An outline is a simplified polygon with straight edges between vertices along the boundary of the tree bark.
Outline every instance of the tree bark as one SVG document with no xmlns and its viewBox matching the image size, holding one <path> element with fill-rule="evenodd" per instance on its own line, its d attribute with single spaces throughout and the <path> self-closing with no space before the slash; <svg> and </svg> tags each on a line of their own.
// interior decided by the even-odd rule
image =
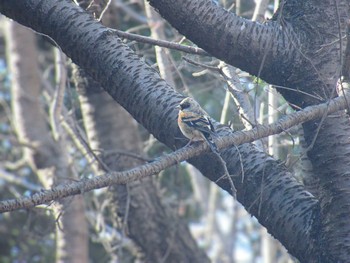
<svg viewBox="0 0 350 263">
<path fill-rule="evenodd" d="M 20 142 L 27 146 L 24 150 L 24 157 L 38 176 L 40 181 L 46 189 L 57 183 L 63 182 L 63 178 L 69 177 L 72 173 L 66 158 L 59 142 L 54 142 L 47 127 L 46 118 L 40 105 L 41 81 L 39 71 L 38 55 L 35 40 L 35 35 L 30 31 L 14 22 L 8 22 L 6 35 L 8 60 L 9 65 L 12 76 L 12 103 L 14 118 L 14 122 L 18 136 Z M 56 229 L 56 262 L 88 262 L 88 243 L 87 226 L 84 213 L 84 201 L 82 196 L 78 196 L 68 203 L 64 202 L 60 202 L 56 205 L 52 205 L 54 214 L 58 221 Z"/>
<path fill-rule="evenodd" d="M 288 1 L 282 14 L 280 10 L 275 19 L 263 25 L 251 22 L 235 16 L 221 9 L 209 1 L 159 1 L 150 1 L 167 20 L 196 43 L 212 54 L 248 72 L 259 76 L 270 83 L 294 88 L 305 93 L 296 93 L 292 91 L 280 90 L 290 103 L 298 107 L 302 107 L 324 101 L 333 95 L 332 88 L 340 72 L 337 67 L 341 53 L 335 44 L 337 36 L 344 31 L 344 12 L 348 13 L 349 7 L 345 0 L 338 3 L 340 32 L 334 32 L 334 19 L 327 12 L 317 8 L 316 13 L 312 1 L 303 2 L 300 8 L 296 9 L 298 1 Z M 324 128 L 318 135 L 319 140 L 325 143 L 319 148 L 310 152 L 310 158 L 324 180 L 321 184 L 326 194 L 324 199 L 321 198 L 322 216 L 320 214 L 318 201 L 300 185 L 296 182 L 281 164 L 257 150 L 254 146 L 247 144 L 238 147 L 240 152 L 239 156 L 235 147 L 223 150 L 222 154 L 227 164 L 230 174 L 241 175 L 241 160 L 243 164 L 245 177 L 243 184 L 239 176 L 233 177 L 238 193 L 238 200 L 295 256 L 302 262 L 317 262 L 322 258 L 326 262 L 343 262 L 348 250 L 346 239 L 349 226 L 343 213 L 348 213 L 349 206 L 345 202 L 348 198 L 347 175 L 348 137 L 347 122 L 346 116 L 340 114 L 338 118 L 328 118 L 324 120 Z M 176 111 L 173 107 L 183 98 L 163 82 L 156 72 L 139 61 L 137 56 L 109 31 L 68 1 L 53 2 L 53 1 L 8 2 L 3 0 L 0 4 L 0 12 L 53 38 L 67 54 L 97 80 L 115 100 L 119 102 L 138 121 L 160 140 L 171 148 L 185 144 L 174 138 L 181 136 L 176 124 Z M 210 180 L 214 181 L 225 190 L 230 191 L 230 186 L 227 180 L 221 179 L 222 171 L 220 164 L 213 155 L 207 154 L 191 160 Z M 310 41 L 309 36 L 304 35 L 308 24 L 302 19 L 315 18 L 323 15 L 330 20 L 328 25 L 333 31 L 321 39 L 332 42 Z M 330 162 L 332 156 L 339 157 L 339 166 L 330 167 L 334 177 L 329 181 L 329 170 L 322 168 Z M 313 135 L 317 126 L 310 122 L 305 129 L 309 144 Z M 338 202 L 328 202 L 334 197 L 342 203 L 341 210 L 335 210 Z M 221 126 L 218 134 L 231 134 L 230 130 Z M 321 34 L 320 28 L 315 24 L 313 35 Z M 330 144 L 329 136 L 334 136 L 339 143 Z M 330 2 L 322 2 L 321 8 L 329 8 Z M 319 59 L 317 64 L 310 62 L 310 57 Z M 308 48 L 307 56 L 299 49 Z M 341 226 L 343 231 L 340 235 L 336 229 Z M 336 152 L 331 153 L 330 147 L 335 147 Z M 296 12 L 304 11 L 305 17 Z M 317 47 L 323 48 L 316 54 Z M 318 237 L 322 236 L 320 245 Z M 294 26 L 290 21 L 296 21 Z"/>
<path fill-rule="evenodd" d="M 337 82 L 340 78 L 346 44 L 345 38 L 348 26 L 348 16 L 350 12 L 350 5 L 348 1 L 282 1 L 273 19 L 263 25 L 242 19 L 224 10 L 210 1 L 194 1 L 184 0 L 178 1 L 150 0 L 151 4 L 177 29 L 196 44 L 215 56 L 223 59 L 229 63 L 259 77 L 272 84 L 288 87 L 289 90 L 282 88 L 278 89 L 289 103 L 296 108 L 301 108 L 321 102 L 337 96 L 335 89 Z M 350 233 L 350 226 L 347 222 L 345 214 L 350 214 L 350 207 L 347 201 L 350 197 L 350 171 L 348 165 L 350 157 L 350 129 L 348 115 L 342 112 L 317 120 L 303 124 L 306 142 L 310 148 L 308 154 L 318 178 L 321 195 L 320 201 L 321 213 L 321 228 L 324 232 L 320 235 L 320 239 L 325 262 L 347 261 L 350 250 L 350 244 L 346 241 Z M 252 56 L 257 61 L 251 62 Z M 246 47 L 240 47 L 246 42 Z M 340 233 L 336 230 L 343 229 Z"/>
<path fill-rule="evenodd" d="M 198 248 L 187 227 L 169 208 L 161 202 L 161 197 L 157 188 L 154 184 L 152 178 L 147 178 L 125 185 L 113 186 L 111 192 L 115 201 L 116 211 L 126 225 L 126 231 L 132 240 L 141 248 L 147 262 L 210 262 L 204 252 Z M 122 171 L 144 163 L 139 160 L 126 155 L 113 153 L 113 149 L 142 155 L 141 139 L 136 125 L 130 115 L 122 108 L 107 94 L 101 91 L 93 93 L 93 90 L 99 90 L 99 84 L 82 74 L 75 74 L 75 81 L 80 93 L 80 99 L 85 126 L 91 147 L 95 149 L 103 149 L 102 159 L 111 170 Z"/>
</svg>

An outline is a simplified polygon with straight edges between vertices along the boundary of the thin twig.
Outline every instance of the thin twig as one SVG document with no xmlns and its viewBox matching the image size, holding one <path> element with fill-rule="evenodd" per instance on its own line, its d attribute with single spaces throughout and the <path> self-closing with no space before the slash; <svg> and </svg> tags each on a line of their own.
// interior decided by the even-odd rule
<svg viewBox="0 0 350 263">
<path fill-rule="evenodd" d="M 48 203 L 55 200 L 109 186 L 113 184 L 124 184 L 158 173 L 166 168 L 179 163 L 190 158 L 197 156 L 205 152 L 209 152 L 209 146 L 203 143 L 196 146 L 191 145 L 180 149 L 170 154 L 165 155 L 152 162 L 142 165 L 124 172 L 112 172 L 89 179 L 80 180 L 80 181 L 64 183 L 45 191 L 39 192 L 29 197 L 24 197 L 16 199 L 0 201 L 0 213 L 36 206 L 42 204 Z M 232 134 L 216 138 L 216 143 L 219 148 L 229 147 L 231 145 L 238 145 L 256 140 L 270 135 L 279 133 L 295 125 L 321 117 L 331 113 L 346 109 L 347 105 L 343 97 L 338 97 L 326 103 L 308 107 L 302 110 L 289 115 L 281 119 L 276 123 L 269 125 L 260 125 L 258 133 L 257 128 L 247 131 L 236 131 Z"/>
<path fill-rule="evenodd" d="M 229 172 L 227 168 L 227 165 L 223 158 L 221 157 L 220 153 L 216 152 L 214 152 L 215 154 L 219 159 L 221 163 L 224 170 L 224 173 L 223 178 L 227 178 L 229 182 L 231 189 L 231 194 L 236 200 L 237 192 L 236 187 L 234 185 L 233 181 Z"/>
<path fill-rule="evenodd" d="M 149 162 L 153 160 L 153 159 L 147 157 L 140 154 L 138 154 L 126 151 L 127 150 L 110 150 L 108 151 L 104 151 L 102 152 L 103 156 L 115 155 L 119 155 L 131 157 L 135 159 L 137 159 L 145 162 Z"/>
<path fill-rule="evenodd" d="M 110 5 L 112 1 L 110 0 L 108 0 L 108 1 L 103 9 L 100 14 L 98 19 L 96 20 L 101 21 L 105 13 Z"/>
<path fill-rule="evenodd" d="M 136 34 L 129 33 L 118 30 L 113 29 L 109 29 L 113 32 L 120 37 L 125 39 L 132 40 L 139 42 L 146 43 L 158 46 L 176 50 L 181 51 L 187 53 L 205 56 L 210 56 L 207 52 L 200 48 L 196 47 L 181 45 L 177 43 L 172 42 L 163 40 L 157 40 L 150 37 L 143 36 Z"/>
<path fill-rule="evenodd" d="M 60 125 L 60 118 L 63 105 L 64 95 L 66 86 L 67 76 L 65 61 L 66 61 L 66 57 L 62 51 L 58 49 L 55 49 L 55 59 L 56 83 L 56 87 L 52 103 L 50 107 L 50 121 L 53 137 L 56 141 L 59 139 L 61 126 Z"/>
<path fill-rule="evenodd" d="M 203 63 L 197 62 L 193 60 L 186 57 L 183 57 L 183 61 L 184 60 L 187 62 L 196 66 L 198 66 L 203 68 L 208 69 L 215 72 L 219 72 L 219 70 L 217 66 L 211 66 Z"/>
</svg>

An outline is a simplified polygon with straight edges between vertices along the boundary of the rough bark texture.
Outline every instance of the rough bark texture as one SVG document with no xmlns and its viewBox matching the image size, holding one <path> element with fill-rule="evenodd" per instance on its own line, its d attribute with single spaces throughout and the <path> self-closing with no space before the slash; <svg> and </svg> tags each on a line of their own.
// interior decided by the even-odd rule
<svg viewBox="0 0 350 263">
<path fill-rule="evenodd" d="M 129 235 L 141 249 L 147 262 L 209 262 L 203 251 L 198 248 L 185 223 L 173 214 L 168 207 L 162 204 L 157 187 L 153 183 L 152 177 L 125 185 L 113 186 L 111 191 L 115 200 L 114 206 L 118 206 L 116 211 L 126 224 L 126 231 Z M 79 87 L 82 110 L 84 118 L 84 123 L 92 149 L 103 149 L 102 159 L 111 170 L 122 171 L 137 166 L 143 162 L 139 160 L 121 153 L 113 153 L 114 150 L 129 152 L 142 155 L 142 143 L 137 126 L 130 115 L 121 107 L 104 91 L 93 92 L 99 85 L 90 78 L 84 77 L 84 74 L 75 74 L 76 83 Z"/>
<path fill-rule="evenodd" d="M 126 232 L 141 249 L 147 262 L 208 262 L 208 258 L 203 251 L 198 248 L 187 227 L 167 206 L 161 203 L 161 197 L 157 188 L 153 183 L 152 178 L 146 178 L 141 181 L 134 182 L 127 185 L 118 185 L 110 188 L 114 202 L 114 210 L 121 220 L 121 226 L 125 221 Z M 128 152 L 143 155 L 142 144 L 137 125 L 129 114 L 101 89 L 100 85 L 75 66 L 75 82 L 80 94 L 80 99 L 84 122 L 90 145 L 93 149 L 103 149 L 101 157 L 109 169 L 117 171 L 127 170 L 143 163 L 141 160 L 127 155 Z M 102 22 L 113 27 L 111 16 L 108 11 Z M 163 51 L 158 48 L 157 58 L 165 59 Z M 125 151 L 125 155 L 112 152 L 117 149 L 121 151 Z M 173 77 L 169 74 L 168 80 Z M 163 62 L 159 67 L 165 66 Z"/>
<path fill-rule="evenodd" d="M 19 140 L 29 147 L 25 148 L 24 152 L 24 156 L 33 169 L 37 174 L 41 182 L 45 188 L 50 188 L 55 183 L 60 183 L 71 174 L 68 162 L 64 155 L 60 144 L 53 141 L 46 123 L 46 118 L 41 107 L 40 98 L 41 81 L 39 72 L 38 55 L 36 48 L 35 37 L 32 32 L 14 22 L 7 23 L 7 32 L 6 36 L 9 57 L 8 61 L 12 77 L 12 104 L 14 116 L 14 122 Z M 56 262 L 88 262 L 88 246 L 87 225 L 85 221 L 83 196 L 78 196 L 66 205 L 62 202 L 52 206 L 54 215 L 59 221 L 59 225 L 56 229 Z"/>
<path fill-rule="evenodd" d="M 309 93 L 309 96 L 299 92 L 281 90 L 287 100 L 298 107 L 302 107 L 324 101 L 333 94 L 333 86 L 340 74 L 339 61 L 341 53 L 337 36 L 344 31 L 346 14 L 349 10 L 349 4 L 345 1 L 337 1 L 338 17 L 329 7 L 334 1 L 322 1 L 317 9 L 314 1 L 286 1 L 284 10 L 278 12 L 273 20 L 263 25 L 251 22 L 235 16 L 223 10 L 211 1 L 199 0 L 195 1 L 183 0 L 174 1 L 152 0 L 151 4 L 155 6 L 166 19 L 182 33 L 212 54 L 271 83 L 286 86 Z M 295 256 L 302 262 L 343 262 L 347 260 L 349 243 L 346 239 L 349 234 L 349 226 L 342 213 L 349 214 L 348 197 L 348 173 L 344 166 L 348 164 L 348 138 L 347 119 L 340 113 L 338 118 L 326 118 L 315 145 L 322 141 L 319 148 L 314 147 L 309 154 L 311 160 L 320 173 L 321 187 L 325 194 L 321 201 L 322 214 L 320 217 L 318 201 L 293 179 L 281 164 L 257 150 L 254 146 L 247 144 L 238 147 L 242 157 L 245 179 L 242 185 L 240 177 L 234 177 L 239 201 Z M 174 107 L 183 97 L 176 93 L 161 80 L 156 72 L 141 62 L 135 54 L 105 28 L 68 1 L 43 1 L 9 2 L 2 0 L 0 4 L 0 12 L 53 38 L 69 56 L 99 82 L 113 98 L 121 104 L 138 121 L 161 141 L 170 147 L 183 145 L 182 141 L 174 139 L 181 136 L 176 124 L 176 112 Z M 226 190 L 230 192 L 230 186 L 227 180 L 217 180 L 222 176 L 220 164 L 213 155 L 208 154 L 190 160 L 210 179 Z M 236 147 L 221 151 L 232 175 L 241 175 L 240 161 Z M 310 123 L 305 125 L 305 135 L 309 144 L 315 133 L 316 124 Z M 339 159 L 339 165 L 329 166 L 332 157 Z M 231 133 L 227 128 L 221 128 L 220 134 Z M 322 26 L 318 24 L 318 18 L 328 22 Z M 340 21 L 340 30 L 336 31 L 337 21 Z M 329 32 L 321 31 L 331 27 Z M 311 33 L 305 32 L 311 27 Z M 318 233 L 322 238 L 320 244 Z M 327 10 L 332 11 L 333 17 Z M 335 138 L 334 142 L 328 138 Z"/>
<path fill-rule="evenodd" d="M 244 20 L 223 10 L 212 2 L 204 0 L 197 1 L 183 0 L 178 1 L 150 0 L 150 2 L 171 24 L 192 41 L 212 54 L 246 71 L 259 76 L 270 83 L 291 88 L 289 91 L 282 88 L 278 89 L 288 102 L 296 108 L 312 105 L 336 96 L 335 88 L 337 80 L 341 77 L 342 62 L 346 45 L 346 36 L 350 6 L 348 1 L 298 1 L 294 0 L 282 1 L 278 10 L 272 20 L 263 25 Z M 350 132 L 348 116 L 341 112 L 320 121 L 315 121 L 304 124 L 304 131 L 307 144 L 312 146 L 308 153 L 310 159 L 319 178 L 321 209 L 322 235 L 321 244 L 324 262 L 347 261 L 350 250 L 348 239 L 350 232 L 350 226 L 346 222 L 346 214 L 350 214 L 350 208 L 347 201 L 350 197 L 349 173 Z M 246 48 L 241 48 L 241 43 L 247 43 Z M 250 61 L 251 55 L 255 58 L 256 62 Z M 340 234 L 338 228 L 342 229 Z M 216 39 L 220 40 L 215 44 Z"/>
</svg>

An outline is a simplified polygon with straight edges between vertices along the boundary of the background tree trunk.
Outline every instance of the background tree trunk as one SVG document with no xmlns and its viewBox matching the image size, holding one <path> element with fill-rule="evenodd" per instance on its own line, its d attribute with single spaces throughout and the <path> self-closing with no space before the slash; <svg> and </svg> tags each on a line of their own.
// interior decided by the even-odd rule
<svg viewBox="0 0 350 263">
<path fill-rule="evenodd" d="M 47 123 L 46 118 L 40 106 L 41 88 L 41 81 L 39 72 L 38 53 L 36 49 L 35 37 L 33 33 L 27 29 L 13 22 L 6 22 L 7 31 L 6 38 L 8 46 L 8 61 L 12 76 L 12 104 L 14 116 L 13 123 L 16 128 L 18 139 L 24 146 L 23 151 L 24 157 L 38 177 L 43 186 L 47 189 L 56 184 L 66 181 L 69 177 L 73 179 L 73 173 L 70 168 L 66 154 L 62 149 L 61 141 L 55 142 L 50 135 L 50 131 L 47 127 Z M 83 197 L 78 196 L 73 198 L 70 202 L 61 202 L 52 205 L 53 214 L 57 221 L 56 230 L 56 262 L 88 262 L 88 238 Z"/>
<path fill-rule="evenodd" d="M 114 200 L 115 211 L 121 218 L 122 230 L 141 248 L 147 262 L 209 262 L 208 258 L 197 246 L 184 222 L 170 210 L 168 206 L 161 202 L 162 196 L 151 178 L 147 178 L 127 185 L 114 186 L 110 190 Z M 129 157 L 128 153 L 137 154 L 143 156 L 142 143 L 137 126 L 128 113 L 118 105 L 114 101 L 109 95 L 101 91 L 95 93 L 91 90 L 99 90 L 98 84 L 90 78 L 84 76 L 82 72 L 79 74 L 75 74 L 76 84 L 81 93 L 79 97 L 83 114 L 85 128 L 89 139 L 89 143 L 93 150 L 102 149 L 101 159 L 109 169 L 119 171 L 134 167 L 144 162 L 134 157 Z"/>
</svg>

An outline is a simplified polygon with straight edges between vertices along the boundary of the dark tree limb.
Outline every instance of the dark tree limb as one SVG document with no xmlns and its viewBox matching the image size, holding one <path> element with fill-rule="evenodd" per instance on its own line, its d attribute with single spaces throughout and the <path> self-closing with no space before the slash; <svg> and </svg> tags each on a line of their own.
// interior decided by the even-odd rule
<svg viewBox="0 0 350 263">
<path fill-rule="evenodd" d="M 336 97 L 336 83 L 341 77 L 342 73 L 346 75 L 347 57 L 345 53 L 349 20 L 350 6 L 349 1 L 343 0 L 324 1 L 310 0 L 303 1 L 291 0 L 281 1 L 279 8 L 272 20 L 261 26 L 248 22 L 247 28 L 255 28 L 256 32 L 241 33 L 242 19 L 225 11 L 219 6 L 210 1 L 204 0 L 193 1 L 187 0 L 171 1 L 159 0 L 149 0 L 152 5 L 177 29 L 196 44 L 215 56 L 222 58 L 231 64 L 260 77 L 270 83 L 288 87 L 290 89 L 278 89 L 289 103 L 297 108 L 302 108 Z M 303 124 L 305 140 L 308 145 L 308 155 L 318 177 L 321 196 L 321 231 L 322 261 L 327 262 L 347 262 L 350 249 L 348 238 L 350 231 L 350 226 L 344 215 L 350 213 L 348 202 L 350 198 L 350 128 L 348 116 L 342 112 Z M 234 59 L 232 55 L 246 50 L 240 47 L 240 43 L 245 43 L 249 49 L 241 55 L 239 61 Z M 250 60 L 253 56 L 258 61 L 256 66 Z M 265 45 L 266 50 L 261 50 L 260 45 Z M 214 39 L 218 39 L 217 44 L 213 43 Z M 221 34 L 223 38 L 218 35 L 222 31 L 226 32 Z M 273 35 L 269 32 L 278 32 Z M 246 40 L 241 41 L 244 35 Z"/>
<path fill-rule="evenodd" d="M 157 72 L 140 61 L 138 57 L 106 28 L 97 22 L 90 16 L 67 0 L 57 1 L 50 0 L 10 1 L 0 0 L 0 12 L 35 30 L 51 37 L 73 61 L 86 70 L 94 79 L 98 81 L 113 98 L 131 113 L 133 117 L 152 133 L 161 141 L 173 149 L 185 145 L 183 141 L 174 139 L 181 136 L 176 123 L 176 112 L 174 108 L 183 97 L 168 86 L 159 76 Z M 282 164 L 256 149 L 253 145 L 245 144 L 238 146 L 243 163 L 245 180 L 241 182 L 241 165 L 236 146 L 221 151 L 230 173 L 234 175 L 233 179 L 238 191 L 238 199 L 269 231 L 273 235 L 283 243 L 289 252 L 304 262 L 316 261 L 316 256 L 319 248 L 315 242 L 317 236 L 319 213 L 319 208 L 317 200 L 305 190 L 286 170 Z M 207 154 L 190 160 L 204 175 L 229 192 L 230 186 L 228 180 L 222 179 L 222 167 L 213 154 Z M 108 176 L 106 183 L 102 183 L 99 178 L 93 179 L 100 186 L 112 183 L 119 183 L 126 178 L 112 179 Z M 89 189 L 93 189 L 92 184 L 81 189 L 81 185 L 75 185 L 70 189 L 76 194 Z M 261 61 L 263 55 L 254 53 L 250 60 L 252 71 L 256 59 Z M 227 128 L 221 128 L 220 135 L 232 134 Z M 52 197 L 58 197 L 57 192 L 66 189 L 62 187 L 55 190 Z M 268 78 L 272 78 L 272 74 L 264 71 L 260 73 Z M 249 29 L 253 28 L 251 24 L 247 25 Z M 207 147 L 202 145 L 197 148 Z M 155 173 L 156 169 L 149 172 Z M 242 27 L 244 21 L 240 21 Z"/>
</svg>

